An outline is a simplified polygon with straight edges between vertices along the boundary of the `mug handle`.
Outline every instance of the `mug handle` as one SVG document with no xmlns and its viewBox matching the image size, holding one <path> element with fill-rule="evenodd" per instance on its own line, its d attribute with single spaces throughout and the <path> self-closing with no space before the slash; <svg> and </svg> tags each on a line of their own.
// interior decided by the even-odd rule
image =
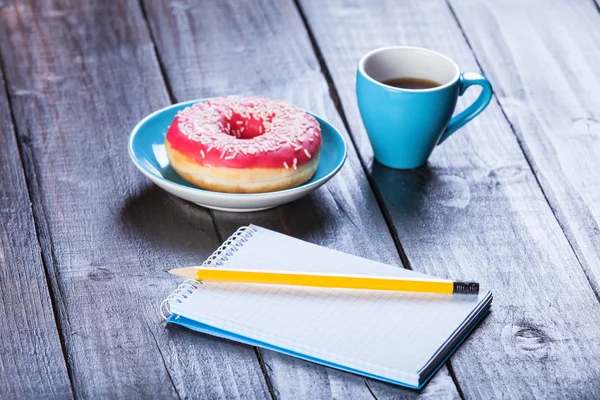
<svg viewBox="0 0 600 400">
<path fill-rule="evenodd" d="M 438 143 L 438 146 L 457 130 L 475 117 L 485 109 L 491 100 L 492 94 L 491 84 L 484 75 L 474 72 L 468 72 L 461 75 L 459 81 L 459 96 L 462 96 L 470 85 L 477 85 L 481 86 L 483 90 L 475 102 L 462 112 L 451 119 L 444 133 Z"/>
</svg>

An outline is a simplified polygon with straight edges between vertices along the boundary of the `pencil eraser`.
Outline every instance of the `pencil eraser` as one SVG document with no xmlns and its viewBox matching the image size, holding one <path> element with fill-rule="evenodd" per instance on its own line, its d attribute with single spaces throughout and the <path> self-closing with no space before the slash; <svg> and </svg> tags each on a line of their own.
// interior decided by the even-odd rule
<svg viewBox="0 0 600 400">
<path fill-rule="evenodd" d="M 479 284 L 475 282 L 454 282 L 453 293 L 456 294 L 478 294 L 479 292 Z"/>
</svg>

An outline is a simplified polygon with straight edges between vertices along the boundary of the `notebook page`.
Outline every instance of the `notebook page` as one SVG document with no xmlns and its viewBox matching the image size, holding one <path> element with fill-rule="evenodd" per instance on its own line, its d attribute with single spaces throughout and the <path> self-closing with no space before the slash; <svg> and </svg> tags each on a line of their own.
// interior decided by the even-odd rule
<svg viewBox="0 0 600 400">
<path fill-rule="evenodd" d="M 205 282 L 182 302 L 171 304 L 171 312 L 208 325 L 324 360 L 398 381 L 416 384 L 418 372 L 448 339 L 476 307 L 480 300 L 474 296 L 456 296 L 375 291 L 314 288 L 303 288 L 284 286 Z M 231 268 L 362 274 L 390 276 L 427 276 L 421 274 L 339 252 L 298 240 L 260 227 L 252 226 L 256 233 L 226 261 L 224 267 Z"/>
</svg>

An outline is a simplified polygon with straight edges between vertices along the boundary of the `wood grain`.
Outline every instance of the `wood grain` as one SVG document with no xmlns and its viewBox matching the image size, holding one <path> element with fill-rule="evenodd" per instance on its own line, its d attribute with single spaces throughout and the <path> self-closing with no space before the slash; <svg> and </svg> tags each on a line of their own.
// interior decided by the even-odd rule
<svg viewBox="0 0 600 400">
<path fill-rule="evenodd" d="M 96 5 L 93 2 L 61 1 L 8 3 L 0 9 L 0 47 L 20 141 L 24 149 L 26 173 L 31 183 L 35 216 L 39 226 L 44 259 L 51 281 L 76 396 L 81 398 L 266 398 L 269 392 L 253 348 L 197 334 L 184 329 L 166 328 L 158 312 L 158 303 L 175 288 L 178 281 L 165 272 L 171 267 L 193 264 L 206 258 L 219 244 L 209 212 L 177 200 L 151 185 L 129 162 L 126 146 L 129 131 L 146 114 L 170 103 L 138 1 L 115 1 Z M 42 309 L 31 306 L 31 312 L 40 309 L 40 326 L 52 322 Z M 34 277 L 36 260 L 30 257 L 32 270 L 18 270 Z M 43 287 L 32 285 L 31 294 L 38 292 L 43 305 Z M 46 348 L 38 343 L 32 354 L 36 357 Z M 52 336 L 40 336 L 40 343 L 52 344 Z M 56 390 L 69 391 L 59 380 Z M 48 372 L 55 358 L 49 357 Z"/>
<path fill-rule="evenodd" d="M 55 321 L 48 287 L 34 225 L 32 211 L 9 109 L 3 75 L 0 68 L 0 185 L 2 189 L 0 193 L 0 312 L 3 321 L 0 327 L 0 398 L 35 398 L 43 393 L 48 399 L 72 397 L 71 387 Z"/>
<path fill-rule="evenodd" d="M 600 14 L 593 1 L 530 1 L 518 7 L 516 1 L 461 1 L 450 1 L 453 8 L 485 73 L 494 81 L 497 98 L 511 124 L 552 208 L 580 261 L 596 293 L 600 298 L 600 176 L 597 172 L 600 167 L 600 81 L 597 72 L 600 68 Z"/>
<path fill-rule="evenodd" d="M 339 1 L 322 2 L 306 0 L 300 2 L 331 73 L 358 148 L 380 191 L 413 269 L 439 276 L 474 279 L 491 288 L 495 297 L 492 313 L 453 356 L 451 364 L 462 393 L 466 398 L 590 397 L 600 389 L 600 343 L 598 337 L 600 306 L 579 263 L 544 196 L 497 101 L 493 100 L 486 111 L 436 150 L 427 166 L 416 170 L 400 171 L 386 168 L 372 161 L 372 154 L 357 108 L 354 91 L 355 65 L 362 54 L 376 47 L 388 45 L 419 45 L 435 49 L 452 57 L 465 71 L 478 69 L 477 63 L 450 9 L 444 1 Z M 464 19 L 471 20 L 470 7 L 465 7 Z M 489 23 L 481 24 L 492 32 L 496 32 Z M 548 85 L 554 81 L 551 74 L 546 76 Z M 468 93 L 465 100 L 472 100 L 475 93 Z M 532 58 L 529 62 L 539 68 L 540 64 Z M 504 58 L 494 60 L 501 66 Z M 497 57 L 492 50 L 487 57 Z"/>
<path fill-rule="evenodd" d="M 185 1 L 144 2 L 152 32 L 170 85 L 177 101 L 233 94 L 257 95 L 277 99 L 286 99 L 299 106 L 323 116 L 342 131 L 350 148 L 347 163 L 334 179 L 310 196 L 270 211 L 248 214 L 213 213 L 221 236 L 226 238 L 241 225 L 255 223 L 317 244 L 401 266 L 396 248 L 361 166 L 329 94 L 329 89 L 296 8 L 291 1 L 267 1 L 239 2 L 234 0 L 205 2 L 196 5 Z M 365 380 L 360 377 L 319 366 L 273 352 L 260 350 L 276 396 L 283 398 L 372 398 L 371 388 L 376 387 L 383 397 L 395 398 L 415 395 L 410 391 Z M 452 397 L 459 396 L 445 369 L 434 380 L 425 392 Z"/>
</svg>

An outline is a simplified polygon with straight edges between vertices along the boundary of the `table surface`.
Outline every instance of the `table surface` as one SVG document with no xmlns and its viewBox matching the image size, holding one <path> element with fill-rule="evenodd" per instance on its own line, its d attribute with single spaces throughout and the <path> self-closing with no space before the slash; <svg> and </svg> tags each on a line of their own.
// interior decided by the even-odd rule
<svg viewBox="0 0 600 400">
<path fill-rule="evenodd" d="M 109 2 L 0 0 L 0 316 L 0 398 L 15 398 L 211 398 L 469 398 L 592 397 L 600 391 L 600 17 L 595 1 L 442 0 L 380 1 L 358 0 L 246 0 L 182 1 L 124 0 Z M 198 264 L 239 226 L 253 223 L 321 245 L 433 275 L 477 280 L 494 290 L 493 311 L 420 393 L 266 351 L 165 325 L 157 310 L 160 302 L 181 281 L 165 272 L 171 267 Z M 174 102 L 234 93 L 285 99 L 325 117 L 341 130 L 350 148 L 347 163 L 334 179 L 308 197 L 270 211 L 242 214 L 209 211 L 174 197 L 153 186 L 130 162 L 125 145 L 131 128 L 146 114 Z M 466 71 L 481 71 L 491 79 L 495 95 L 486 111 L 437 149 L 426 166 L 410 171 L 391 170 L 376 163 L 357 109 L 354 90 L 355 63 L 368 49 L 395 44 L 422 46 L 448 54 Z M 460 109 L 477 97 L 473 88 L 459 102 Z"/>
</svg>

